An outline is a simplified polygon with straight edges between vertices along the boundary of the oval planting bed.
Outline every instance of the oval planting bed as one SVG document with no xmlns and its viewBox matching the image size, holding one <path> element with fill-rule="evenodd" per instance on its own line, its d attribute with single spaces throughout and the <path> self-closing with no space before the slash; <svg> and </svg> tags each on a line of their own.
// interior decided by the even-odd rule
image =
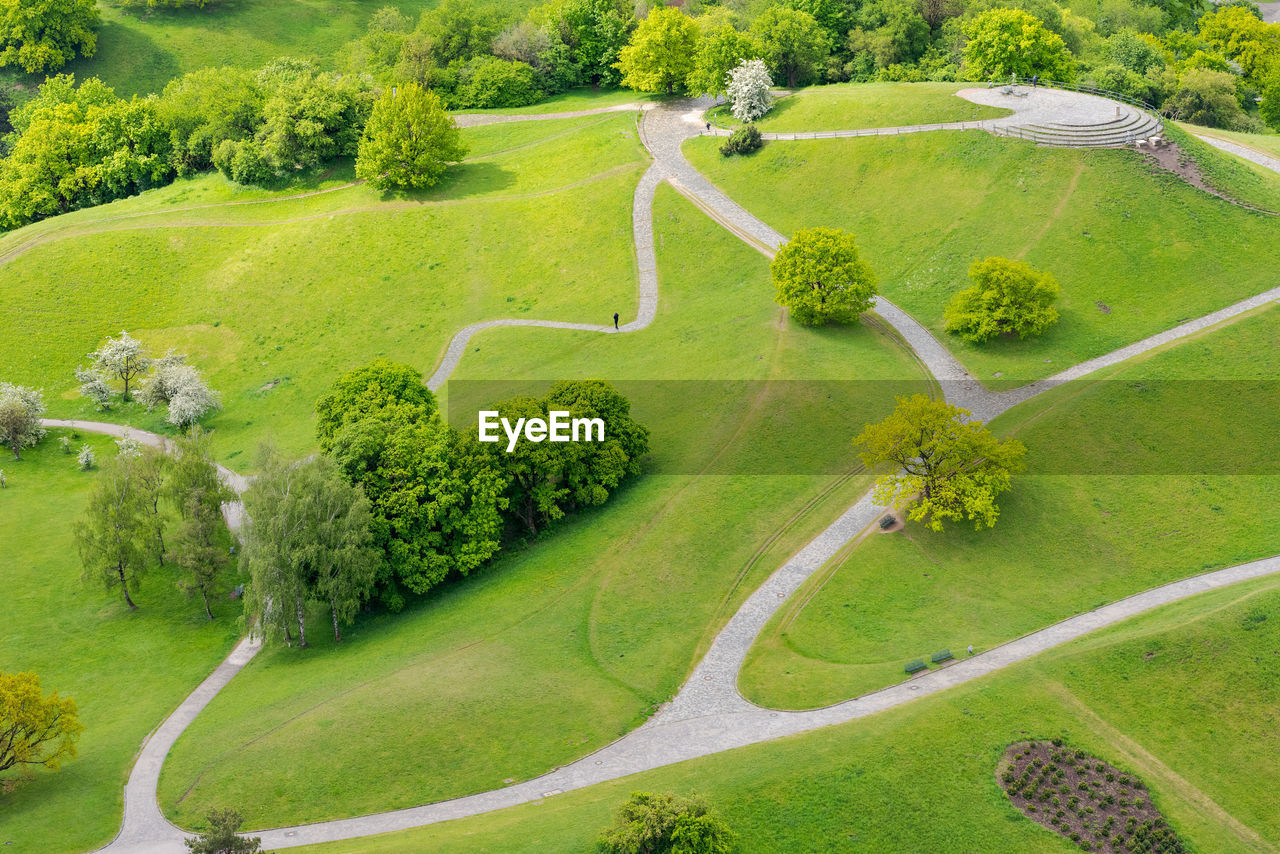
<svg viewBox="0 0 1280 854">
<path fill-rule="evenodd" d="M 1181 854 L 1186 848 L 1151 802 L 1146 787 L 1140 779 L 1084 752 L 1050 742 L 1036 741 L 1012 744 L 1003 754 L 997 772 L 997 780 L 1015 806 L 1031 819 L 1071 841 L 1083 850 L 1116 854 Z"/>
</svg>

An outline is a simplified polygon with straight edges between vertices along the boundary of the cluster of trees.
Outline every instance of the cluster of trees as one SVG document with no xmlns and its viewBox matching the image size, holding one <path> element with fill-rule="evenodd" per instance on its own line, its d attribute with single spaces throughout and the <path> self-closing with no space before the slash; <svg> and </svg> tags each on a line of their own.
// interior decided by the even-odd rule
<svg viewBox="0 0 1280 854">
<path fill-rule="evenodd" d="M 49 78 L 33 98 L 9 114 L 13 130 L 3 141 L 7 156 L 0 163 L 0 226 L 10 229 L 41 218 L 121 198 L 215 166 L 238 183 L 263 183 L 278 175 L 354 154 L 374 99 L 367 80 L 320 71 L 305 61 L 278 60 L 255 72 L 232 68 L 203 69 L 170 81 L 162 94 L 122 99 L 95 77 L 77 84 L 71 74 Z"/>
<path fill-rule="evenodd" d="M 138 608 L 129 593 L 136 593 L 143 577 L 156 565 L 165 566 L 168 559 L 181 571 L 173 582 L 189 596 L 199 595 L 209 619 L 213 619 L 208 599 L 229 559 L 229 546 L 220 506 L 235 497 L 222 482 L 211 455 L 209 434 L 195 426 L 175 441 L 169 456 L 126 435 L 118 442 L 119 452 L 102 465 L 83 515 L 74 529 L 86 582 L 100 582 L 109 593 L 117 589 L 130 610 Z M 177 514 L 177 530 L 171 538 L 165 539 L 172 523 L 171 510 Z"/>
<path fill-rule="evenodd" d="M 152 359 L 141 342 L 122 331 L 118 338 L 109 338 L 103 346 L 88 355 L 90 362 L 89 368 L 77 367 L 75 374 L 81 393 L 102 410 L 107 410 L 119 400 L 126 402 L 133 400 L 131 385 L 141 380 L 137 399 L 150 410 L 161 405 L 167 406 L 167 420 L 176 427 L 187 428 L 220 407 L 219 395 L 207 386 L 198 370 L 186 362 L 186 356 L 172 351 L 161 357 Z M 119 390 L 112 383 L 120 383 Z"/>
<path fill-rule="evenodd" d="M 6 777 L 0 784 L 0 791 L 9 792 L 37 767 L 56 771 L 63 760 L 76 756 L 76 742 L 84 727 L 79 721 L 77 705 L 73 699 L 60 697 L 57 692 L 43 693 L 39 676 L 32 672 L 6 673 L 0 670 L 0 773 L 17 769 L 21 777 Z"/>
<path fill-rule="evenodd" d="M 509 453 L 505 446 L 479 442 L 475 431 L 463 433 L 443 421 L 419 371 L 380 359 L 341 377 L 317 403 L 317 436 L 323 454 L 300 462 L 288 463 L 269 454 L 244 500 L 249 522 L 244 558 L 250 577 L 245 613 L 276 635 L 305 644 L 306 612 L 313 602 L 330 610 L 336 639 L 364 601 L 374 597 L 391 610 L 403 608 L 406 594 L 425 594 L 450 577 L 465 576 L 490 561 L 512 540 L 539 534 L 578 509 L 602 504 L 623 481 L 637 473 L 648 446 L 648 431 L 632 419 L 628 400 L 600 380 L 556 382 L 542 397 L 517 397 L 494 406 L 506 418 L 545 417 L 551 409 L 604 420 L 605 441 L 555 443 L 522 441 Z"/>
<path fill-rule="evenodd" d="M 597 850 L 602 854 L 731 854 L 736 848 L 737 837 L 724 820 L 711 810 L 701 797 L 683 797 L 667 793 L 634 792 L 619 811 L 614 824 L 603 833 L 597 842 Z"/>
<path fill-rule="evenodd" d="M 0 0 L 0 67 L 16 67 L 28 73 L 55 71 L 79 55 L 89 57 L 96 51 L 96 35 L 94 31 L 99 22 L 96 0 Z"/>
</svg>

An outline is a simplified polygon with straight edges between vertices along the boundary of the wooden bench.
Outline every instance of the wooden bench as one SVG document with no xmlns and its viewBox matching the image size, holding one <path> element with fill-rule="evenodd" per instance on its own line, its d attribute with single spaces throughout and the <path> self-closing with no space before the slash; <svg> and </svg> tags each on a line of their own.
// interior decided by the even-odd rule
<svg viewBox="0 0 1280 854">
<path fill-rule="evenodd" d="M 923 660 L 918 658 L 906 664 L 904 669 L 907 674 L 913 674 L 928 668 Z"/>
<path fill-rule="evenodd" d="M 948 648 L 935 653 L 931 657 L 932 662 L 936 664 L 953 659 L 954 657 Z"/>
</svg>

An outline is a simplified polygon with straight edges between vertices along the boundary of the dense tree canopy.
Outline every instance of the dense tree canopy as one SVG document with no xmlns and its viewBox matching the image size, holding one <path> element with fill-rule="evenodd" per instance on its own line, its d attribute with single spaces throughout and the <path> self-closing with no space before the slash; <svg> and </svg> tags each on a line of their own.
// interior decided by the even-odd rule
<svg viewBox="0 0 1280 854">
<path fill-rule="evenodd" d="M 1010 8 L 994 8 L 988 10 L 966 25 L 965 30 L 968 40 L 964 48 L 965 68 L 971 79 L 999 78 L 1014 75 L 1029 77 L 1036 75 L 1046 79 L 1070 81 L 1074 75 L 1072 57 L 1061 37 L 1045 27 L 1042 21 L 1022 10 Z"/>
<path fill-rule="evenodd" d="M 970 520 L 977 529 L 994 526 L 999 514 L 996 498 L 1011 487 L 1011 475 L 1021 470 L 1025 447 L 1014 439 L 999 440 L 966 410 L 918 394 L 907 398 L 898 398 L 896 410 L 882 422 L 867 426 L 854 441 L 866 466 L 872 467 L 888 463 L 893 470 L 877 479 L 874 500 L 906 511 L 908 518 L 925 523 L 933 530 L 942 531 L 946 521 Z"/>
<path fill-rule="evenodd" d="M 999 335 L 1016 334 L 1021 338 L 1041 333 L 1058 320 L 1058 312 L 1053 303 L 1059 292 L 1059 285 L 1051 274 L 1034 269 L 1020 261 L 993 256 L 973 262 L 968 273 L 974 284 L 954 296 L 945 313 L 946 330 L 971 341 L 983 342 Z"/>
<path fill-rule="evenodd" d="M 92 57 L 96 48 L 95 27 L 100 23 L 95 0 L 0 0 L 0 66 L 16 66 L 29 73 L 58 70 L 77 56 Z"/>
<path fill-rule="evenodd" d="M 741 31 L 726 21 L 705 29 L 699 41 L 696 55 L 686 83 L 689 94 L 723 96 L 726 92 L 730 72 L 746 60 L 757 59 L 761 56 L 761 47 L 750 34 Z"/>
<path fill-rule="evenodd" d="M 673 93 L 684 88 L 693 68 L 700 33 L 697 25 L 679 9 L 658 7 L 652 10 L 635 30 L 629 43 L 620 52 L 618 67 L 622 74 L 622 84 L 637 91 Z"/>
<path fill-rule="evenodd" d="M 771 6 L 752 23 L 752 32 L 760 43 L 763 58 L 776 79 L 783 79 L 789 87 L 811 82 L 819 75 L 831 49 L 827 34 L 810 13 L 781 6 Z"/>
<path fill-rule="evenodd" d="M 820 325 L 832 322 L 853 323 L 871 307 L 876 293 L 876 279 L 871 269 L 861 258 L 854 238 L 840 229 L 818 227 L 798 230 L 790 241 L 778 250 L 771 267 L 777 302 L 790 310 L 791 316 L 804 325 Z"/>
</svg>

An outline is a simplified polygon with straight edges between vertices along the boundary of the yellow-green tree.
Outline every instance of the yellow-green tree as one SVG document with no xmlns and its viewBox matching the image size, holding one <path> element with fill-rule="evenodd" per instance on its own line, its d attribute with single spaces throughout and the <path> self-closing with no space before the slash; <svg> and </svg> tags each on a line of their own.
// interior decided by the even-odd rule
<svg viewBox="0 0 1280 854">
<path fill-rule="evenodd" d="M 75 742 L 84 728 L 79 720 L 75 701 L 70 698 L 60 698 L 56 691 L 43 696 L 39 676 L 32 672 L 10 673 L 0 672 L 0 773 L 15 768 L 25 771 L 38 766 L 55 771 L 65 759 L 73 758 L 76 754 Z"/>
<path fill-rule="evenodd" d="M 970 79 L 982 79 L 1012 75 L 1027 77 L 1038 75 L 1047 79 L 1070 81 L 1074 74 L 1073 58 L 1061 37 L 1046 28 L 1041 20 L 1022 10 L 1009 8 L 994 8 L 986 11 L 963 27 L 968 40 L 964 49 L 964 65 Z"/>
<path fill-rule="evenodd" d="M 798 230 L 793 238 L 779 250 L 771 265 L 771 271 L 776 290 L 776 301 L 789 309 L 792 317 L 804 325 L 822 325 L 830 322 L 849 323 L 857 321 L 860 315 L 871 308 L 876 292 L 876 278 L 870 267 L 861 259 L 853 236 L 839 229 L 817 227 Z"/>
<path fill-rule="evenodd" d="M 696 23 L 677 8 L 656 8 L 637 27 L 628 45 L 621 50 L 617 67 L 622 73 L 622 85 L 637 91 L 674 93 L 679 88 L 684 88 L 694 66 L 700 31 Z"/>
<path fill-rule="evenodd" d="M 976 529 L 993 526 L 1000 513 L 995 499 L 1010 488 L 1012 475 L 1022 470 L 1025 447 L 1015 439 L 1000 440 L 980 422 L 973 420 L 970 411 L 919 394 L 898 398 L 896 410 L 881 423 L 866 426 L 853 443 L 859 448 L 862 461 L 869 467 L 889 463 L 893 470 L 877 479 L 874 495 L 876 501 L 904 511 L 909 519 L 922 522 L 935 531 L 943 531 L 944 521 L 972 520 Z"/>
<path fill-rule="evenodd" d="M 17 66 L 30 73 L 58 70 L 77 56 L 92 56 L 96 48 L 95 28 L 99 21 L 95 0 L 0 0 L 0 66 Z"/>
<path fill-rule="evenodd" d="M 1023 262 L 994 256 L 973 262 L 968 273 L 974 284 L 954 296 L 945 313 L 946 330 L 974 342 L 984 342 L 1001 334 L 1016 334 L 1021 338 L 1041 333 L 1058 320 L 1058 312 L 1053 303 L 1061 289 L 1052 274 L 1034 269 Z"/>
<path fill-rule="evenodd" d="M 360 142 L 356 164 L 356 176 L 367 180 L 377 188 L 404 187 L 421 188 L 433 186 L 442 175 L 448 163 L 460 162 L 467 151 L 455 122 L 445 111 L 443 103 L 437 94 L 413 82 L 387 89 L 375 104 Z"/>
</svg>

